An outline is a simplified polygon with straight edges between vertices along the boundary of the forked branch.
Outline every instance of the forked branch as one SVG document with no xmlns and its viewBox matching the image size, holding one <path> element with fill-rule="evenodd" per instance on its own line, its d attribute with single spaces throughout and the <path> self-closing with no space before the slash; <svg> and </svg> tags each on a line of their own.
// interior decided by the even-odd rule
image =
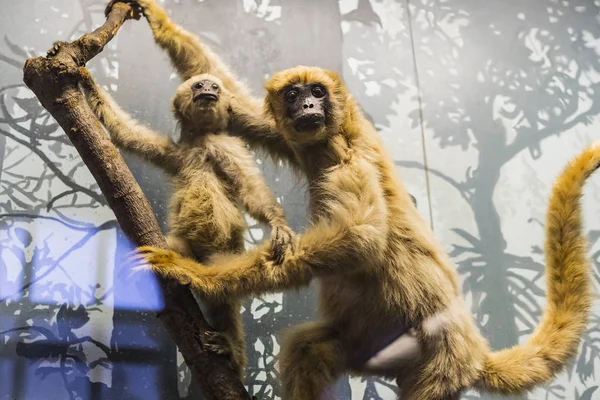
<svg viewBox="0 0 600 400">
<path fill-rule="evenodd" d="M 92 32 L 84 35 L 71 43 L 57 42 L 46 57 L 29 58 L 24 65 L 24 82 L 35 94 L 43 106 L 56 120 L 68 136 L 92 174 L 126 235 L 137 246 L 149 245 L 165 248 L 166 244 L 149 203 L 132 174 L 117 150 L 105 134 L 99 122 L 88 106 L 77 84 L 86 73 L 85 64 L 102 50 L 126 20 L 139 17 L 134 9 L 122 2 L 113 6 L 104 25 Z M 243 385 L 230 367 L 226 358 L 204 351 L 202 344 L 206 331 L 213 330 L 203 316 L 189 289 L 173 281 L 158 277 L 164 297 L 164 309 L 158 316 L 177 345 L 193 375 L 207 399 L 234 400 L 250 398 Z"/>
</svg>

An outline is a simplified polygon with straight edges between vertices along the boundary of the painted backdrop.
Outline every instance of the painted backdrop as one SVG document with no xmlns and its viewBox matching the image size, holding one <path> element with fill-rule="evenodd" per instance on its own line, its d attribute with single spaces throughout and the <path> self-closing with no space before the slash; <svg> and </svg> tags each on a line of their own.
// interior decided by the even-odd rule
<svg viewBox="0 0 600 400">
<path fill-rule="evenodd" d="M 462 277 L 464 294 L 481 329 L 496 350 L 525 340 L 536 325 L 544 304 L 543 223 L 551 183 L 570 157 L 600 136 L 600 0 L 167 0 L 163 2 L 175 20 L 213 46 L 261 94 L 263 80 L 273 72 L 299 64 L 313 64 L 340 71 L 379 131 L 420 211 L 451 254 Z M 113 215 L 72 145 L 22 82 L 22 66 L 26 57 L 44 54 L 55 40 L 71 40 L 101 24 L 105 0 L 2 0 L 0 11 L 0 399 L 169 399 L 200 398 L 179 354 L 153 314 L 162 305 L 153 281 L 129 281 L 117 262 L 131 247 L 118 228 Z M 168 102 L 178 83 L 164 54 L 155 47 L 145 20 L 127 22 L 113 42 L 88 65 L 93 74 L 133 116 L 170 135 L 175 129 Z M 305 290 L 247 300 L 243 309 L 249 356 L 246 384 L 259 399 L 281 398 L 275 362 L 282 328 L 314 317 L 314 287 Z M 556 380 L 532 393 L 527 399 L 600 399 L 596 373 L 600 356 L 600 320 L 598 312 L 591 320 L 577 357 Z M 257 154 L 257 159 L 296 231 L 306 227 L 306 184 Z M 162 173 L 130 156 L 125 156 L 164 226 L 169 191 Z M 339 399 L 395 399 L 393 386 L 381 379 L 341 379 L 338 385 Z M 586 190 L 585 210 L 596 282 L 600 260 L 600 178 L 595 177 Z M 249 219 L 248 247 L 260 241 L 269 231 Z M 463 399 L 488 398 L 469 392 Z"/>
</svg>

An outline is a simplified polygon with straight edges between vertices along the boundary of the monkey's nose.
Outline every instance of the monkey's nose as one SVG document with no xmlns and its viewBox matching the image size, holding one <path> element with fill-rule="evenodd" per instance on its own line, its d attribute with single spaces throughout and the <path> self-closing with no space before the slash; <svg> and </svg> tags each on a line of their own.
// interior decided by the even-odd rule
<svg viewBox="0 0 600 400">
<path fill-rule="evenodd" d="M 310 103 L 312 104 L 304 104 L 303 107 L 305 109 L 310 108 L 314 108 L 314 104 Z"/>
</svg>

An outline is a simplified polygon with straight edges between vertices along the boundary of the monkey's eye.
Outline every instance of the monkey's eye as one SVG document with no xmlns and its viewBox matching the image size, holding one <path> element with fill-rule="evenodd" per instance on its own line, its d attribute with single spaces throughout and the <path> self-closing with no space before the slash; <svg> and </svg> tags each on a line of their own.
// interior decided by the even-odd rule
<svg viewBox="0 0 600 400">
<path fill-rule="evenodd" d="M 193 86 L 197 89 L 201 89 L 203 86 L 204 85 L 200 82 L 198 82 Z"/>
<path fill-rule="evenodd" d="M 215 83 L 212 84 L 212 89 L 214 90 L 218 90 L 219 88 L 217 84 Z"/>
<path fill-rule="evenodd" d="M 325 92 L 324 89 L 319 86 L 314 86 L 311 91 L 311 92 L 315 97 L 320 98 L 325 96 Z"/>
<path fill-rule="evenodd" d="M 289 103 L 293 103 L 294 102 L 298 99 L 299 95 L 299 94 L 298 90 L 293 89 L 289 91 L 288 91 L 286 95 L 285 96 L 285 101 Z"/>
</svg>

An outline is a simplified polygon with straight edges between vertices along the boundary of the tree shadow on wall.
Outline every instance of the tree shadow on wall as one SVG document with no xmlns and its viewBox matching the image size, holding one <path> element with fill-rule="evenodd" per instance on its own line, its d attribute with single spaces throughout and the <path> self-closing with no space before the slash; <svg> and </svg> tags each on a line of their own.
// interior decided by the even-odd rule
<svg viewBox="0 0 600 400">
<path fill-rule="evenodd" d="M 441 148 L 477 151 L 477 165 L 466 169 L 464 179 L 458 180 L 440 171 L 428 168 L 429 173 L 456 190 L 474 215 L 476 232 L 454 229 L 464 244 L 454 244 L 451 255 L 458 260 L 459 271 L 464 277 L 464 291 L 473 297 L 473 309 L 481 329 L 489 339 L 493 350 L 516 344 L 523 335 L 529 335 L 537 324 L 541 313 L 540 298 L 544 293 L 540 286 L 545 267 L 532 257 L 521 257 L 508 252 L 494 195 L 503 167 L 525 151 L 535 160 L 541 157 L 543 140 L 551 137 L 570 134 L 576 127 L 588 125 L 600 114 L 600 84 L 590 76 L 600 72 L 600 60 L 591 41 L 600 37 L 600 28 L 597 22 L 599 8 L 590 2 L 511 2 L 509 6 L 499 1 L 480 3 L 467 1 L 435 2 L 425 0 L 411 2 L 413 32 L 423 96 L 422 101 L 425 128 L 430 130 Z M 598 359 L 599 343 L 588 336 L 597 332 L 598 326 L 594 317 L 575 364 L 569 368 L 569 376 L 575 371 L 583 384 L 593 375 L 593 362 Z M 561 385 L 546 387 L 548 398 L 571 397 Z M 401 167 L 424 168 L 418 162 L 397 162 Z M 421 123 L 419 110 L 415 110 L 411 116 L 414 125 Z M 535 259 L 542 258 L 540 249 L 534 248 Z M 590 397 L 595 387 L 579 398 Z M 599 237 L 591 235 L 593 244 Z"/>
</svg>

